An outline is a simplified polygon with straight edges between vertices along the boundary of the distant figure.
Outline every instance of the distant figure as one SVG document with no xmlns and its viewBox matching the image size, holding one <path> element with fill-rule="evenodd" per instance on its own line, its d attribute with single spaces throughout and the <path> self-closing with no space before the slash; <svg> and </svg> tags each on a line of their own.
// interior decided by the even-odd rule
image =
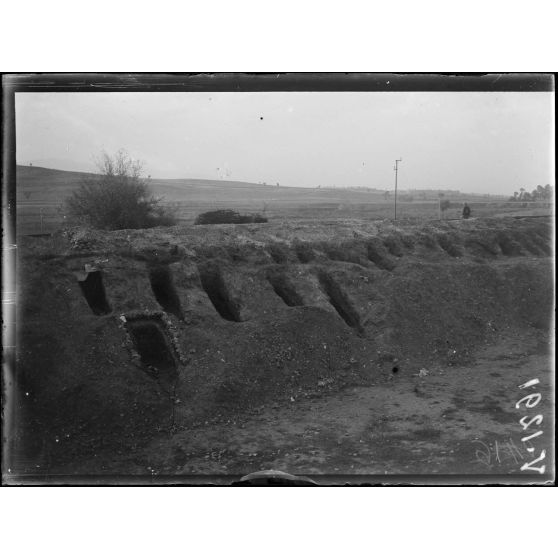
<svg viewBox="0 0 558 558">
<path fill-rule="evenodd" d="M 463 207 L 463 209 L 462 213 L 463 219 L 467 219 L 469 218 L 471 214 L 471 210 L 467 203 L 465 203 Z"/>
</svg>

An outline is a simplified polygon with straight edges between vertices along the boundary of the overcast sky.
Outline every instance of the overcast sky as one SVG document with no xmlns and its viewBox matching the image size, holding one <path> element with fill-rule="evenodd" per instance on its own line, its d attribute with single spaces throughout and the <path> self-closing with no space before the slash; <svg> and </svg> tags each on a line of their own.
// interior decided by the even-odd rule
<svg viewBox="0 0 558 558">
<path fill-rule="evenodd" d="M 394 188 L 394 159 L 401 157 L 399 184 L 400 188 L 445 188 L 471 192 L 510 194 L 522 186 L 530 189 L 539 184 L 553 183 L 554 167 L 553 93 L 519 93 L 325 92 L 209 93 L 16 93 L 16 134 L 18 163 L 68 170 L 95 170 L 93 159 L 104 149 L 110 153 L 122 148 L 145 163 L 145 172 L 157 178 L 219 178 L 295 186 L 367 186 L 377 188 Z"/>
</svg>

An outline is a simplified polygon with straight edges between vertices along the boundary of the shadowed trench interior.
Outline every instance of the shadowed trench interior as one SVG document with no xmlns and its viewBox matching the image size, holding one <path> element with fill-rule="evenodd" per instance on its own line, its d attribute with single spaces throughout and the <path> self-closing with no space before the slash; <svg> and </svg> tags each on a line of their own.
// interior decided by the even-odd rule
<svg viewBox="0 0 558 558">
<path fill-rule="evenodd" d="M 288 279 L 283 275 L 269 275 L 268 280 L 277 295 L 283 300 L 286 305 L 293 307 L 303 305 L 302 299 Z"/>
<path fill-rule="evenodd" d="M 95 271 L 87 274 L 87 276 L 84 281 L 79 281 L 80 288 L 87 302 L 94 314 L 99 315 L 107 314 L 111 312 L 111 308 L 107 301 L 101 273 L 100 271 Z"/>
<path fill-rule="evenodd" d="M 147 319 L 138 319 L 127 322 L 127 326 L 135 347 L 140 356 L 142 364 L 146 367 L 151 367 L 155 368 L 160 372 L 175 373 L 175 363 L 165 335 L 158 323 L 156 321 Z"/>
<path fill-rule="evenodd" d="M 172 277 L 169 268 L 166 266 L 152 267 L 149 272 L 151 287 L 157 301 L 166 312 L 171 313 L 180 319 L 184 318 L 179 298 L 173 283 Z"/>
<path fill-rule="evenodd" d="M 358 314 L 354 308 L 346 295 L 338 284 L 326 273 L 322 271 L 319 275 L 320 284 L 330 303 L 335 309 L 339 315 L 345 322 L 348 326 L 361 332 L 362 332 L 362 328 Z"/>
<path fill-rule="evenodd" d="M 199 269 L 202 286 L 213 305 L 222 318 L 229 321 L 241 322 L 238 306 L 231 299 L 226 285 L 219 269 L 212 267 L 205 267 Z"/>
</svg>

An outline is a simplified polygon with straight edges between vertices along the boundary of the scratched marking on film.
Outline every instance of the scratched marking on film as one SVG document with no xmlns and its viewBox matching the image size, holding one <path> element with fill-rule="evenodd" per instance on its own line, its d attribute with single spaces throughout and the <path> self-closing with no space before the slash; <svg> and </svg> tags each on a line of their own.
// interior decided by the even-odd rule
<svg viewBox="0 0 558 558">
<path fill-rule="evenodd" d="M 521 439 L 522 446 L 518 447 L 511 437 L 506 440 L 500 441 L 496 440 L 488 444 L 481 440 L 475 440 L 474 442 L 481 445 L 475 451 L 476 460 L 489 468 L 507 462 L 508 466 L 512 462 L 517 465 L 521 464 L 520 471 L 536 472 L 543 475 L 547 467 L 544 463 L 546 456 L 546 449 L 536 446 L 540 439 L 535 442 L 532 441 L 538 439 L 545 432 L 541 429 L 532 432 L 543 423 L 544 418 L 542 414 L 526 414 L 518 420 L 525 434 Z M 530 389 L 539 384 L 539 380 L 535 378 L 519 386 L 520 390 L 530 390 L 527 394 L 518 400 L 515 405 L 516 410 L 522 408 L 530 410 L 538 406 L 542 399 L 542 393 Z M 532 457 L 536 458 L 529 461 Z"/>
</svg>

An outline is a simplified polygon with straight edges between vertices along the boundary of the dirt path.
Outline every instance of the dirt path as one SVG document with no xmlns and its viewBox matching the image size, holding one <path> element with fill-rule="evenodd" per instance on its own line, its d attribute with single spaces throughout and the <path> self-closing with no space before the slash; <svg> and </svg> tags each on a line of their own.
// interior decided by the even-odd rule
<svg viewBox="0 0 558 558">
<path fill-rule="evenodd" d="M 426 376 L 394 376 L 390 382 L 372 386 L 349 388 L 341 392 L 268 406 L 231 420 L 163 436 L 141 451 L 115 463 L 113 459 L 102 464 L 103 472 L 162 475 L 242 475 L 259 470 L 272 469 L 303 475 L 463 474 L 494 475 L 518 474 L 522 464 L 532 462 L 546 449 L 546 457 L 533 466 L 546 465 L 546 473 L 553 468 L 553 396 L 548 343 L 527 336 L 487 347 L 481 352 L 473 366 L 431 369 Z M 542 397 L 535 407 L 526 410 L 525 401 L 518 410 L 515 403 L 527 394 L 539 392 Z M 532 417 L 543 414 L 543 421 L 524 430 L 519 421 L 524 416 Z M 535 378 L 540 381 L 537 385 L 522 389 L 518 386 Z M 540 430 L 544 433 L 525 443 L 520 439 Z M 85 463 L 81 469 L 90 473 L 100 466 Z M 526 448 L 531 444 L 534 448 L 531 453 Z"/>
</svg>

